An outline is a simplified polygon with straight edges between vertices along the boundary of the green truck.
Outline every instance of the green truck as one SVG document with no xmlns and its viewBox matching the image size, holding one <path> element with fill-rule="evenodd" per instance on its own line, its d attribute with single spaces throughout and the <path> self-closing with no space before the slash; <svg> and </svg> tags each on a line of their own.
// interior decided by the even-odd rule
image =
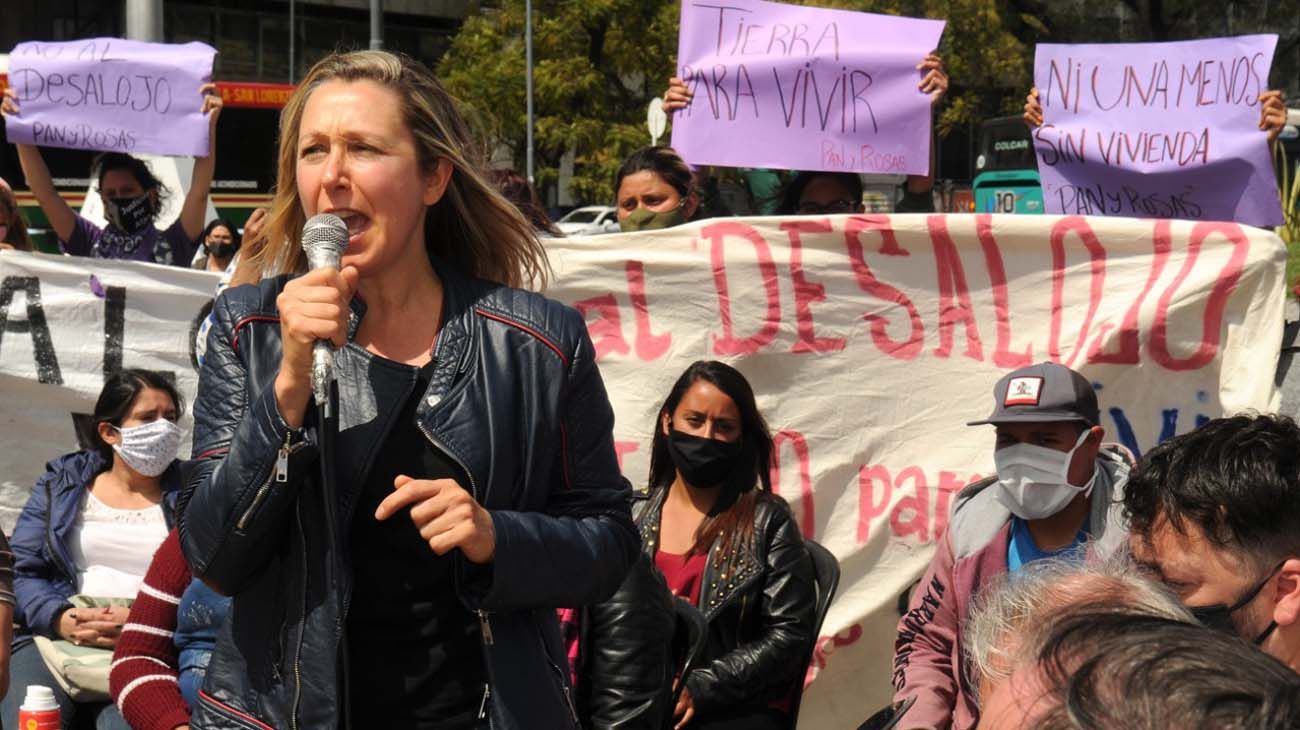
<svg viewBox="0 0 1300 730">
<path fill-rule="evenodd" d="M 1009 116 L 984 121 L 981 126 L 972 188 L 976 213 L 989 213 L 1042 214 L 1044 210 L 1041 182 L 1030 131 L 1020 116 Z"/>
</svg>

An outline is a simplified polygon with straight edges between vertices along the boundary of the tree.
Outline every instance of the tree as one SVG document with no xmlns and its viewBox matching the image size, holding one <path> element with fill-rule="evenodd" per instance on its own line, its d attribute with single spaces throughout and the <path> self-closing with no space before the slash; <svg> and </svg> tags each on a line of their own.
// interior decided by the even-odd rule
<svg viewBox="0 0 1300 730">
<path fill-rule="evenodd" d="M 648 100 L 661 93 L 672 71 L 676 48 L 678 6 L 645 0 L 537 0 L 534 4 L 535 104 L 535 140 L 538 188 L 555 186 L 561 161 L 568 151 L 575 152 L 575 173 L 569 185 L 570 194 L 582 201 L 613 201 L 612 178 L 625 155 L 650 141 L 644 126 Z M 439 75 L 450 91 L 461 100 L 496 142 L 508 150 L 518 167 L 523 167 L 526 131 L 524 21 L 524 0 L 504 0 L 465 22 L 439 66 Z"/>
<path fill-rule="evenodd" d="M 577 155 L 568 191 L 580 201 L 612 201 L 612 178 L 623 157 L 649 141 L 644 124 L 647 102 L 662 92 L 675 67 L 679 5 L 651 0 L 538 0 L 534 5 L 536 140 L 537 183 L 542 190 L 556 185 L 560 163 L 569 150 Z M 831 0 L 807 4 L 846 9 L 941 18 L 949 21 L 942 48 L 954 83 L 938 126 L 941 135 L 983 118 L 1017 111 L 1029 86 L 1032 40 L 1040 25 L 1027 13 L 998 0 Z M 485 131 L 522 167 L 525 147 L 525 70 L 523 0 L 500 0 L 499 4 L 466 21 L 438 68 L 441 79 L 481 122 Z"/>
<path fill-rule="evenodd" d="M 1063 0 L 816 0 L 799 4 L 947 20 L 941 47 L 952 83 L 936 127 L 940 137 L 968 134 L 983 119 L 1018 113 L 1032 81 L 1033 49 L 1038 42 L 1069 43 L 1168 40 L 1263 32 L 1280 34 L 1272 81 L 1295 98 L 1300 57 L 1300 0 L 1210 3 L 1199 0 L 1113 0 L 1078 2 Z M 538 0 L 534 3 L 537 167 L 539 188 L 555 188 L 562 158 L 574 152 L 574 172 L 568 191 L 583 202 L 613 200 L 612 178 L 623 157 L 649 141 L 644 125 L 646 104 L 662 92 L 675 67 L 679 4 L 652 0 Z M 485 130 L 522 168 L 525 143 L 525 106 L 523 0 L 502 0 L 466 22 L 438 68 L 442 79 L 482 122 Z"/>
</svg>

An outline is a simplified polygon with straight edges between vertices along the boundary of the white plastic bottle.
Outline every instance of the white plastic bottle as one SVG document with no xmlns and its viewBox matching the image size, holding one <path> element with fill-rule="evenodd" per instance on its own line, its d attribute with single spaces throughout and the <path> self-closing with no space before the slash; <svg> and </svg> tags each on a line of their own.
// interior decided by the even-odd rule
<svg viewBox="0 0 1300 730">
<path fill-rule="evenodd" d="M 19 730 L 60 730 L 61 723 L 60 710 L 52 689 L 48 687 L 39 685 L 29 685 L 26 689 L 24 700 L 19 710 Z"/>
</svg>

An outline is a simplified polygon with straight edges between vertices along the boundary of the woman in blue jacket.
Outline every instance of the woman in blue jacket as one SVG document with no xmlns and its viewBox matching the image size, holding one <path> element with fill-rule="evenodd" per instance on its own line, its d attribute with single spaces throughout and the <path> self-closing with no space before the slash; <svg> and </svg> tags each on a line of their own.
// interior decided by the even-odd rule
<svg viewBox="0 0 1300 730">
<path fill-rule="evenodd" d="M 16 524 L 11 542 L 15 558 L 15 627 L 11 661 L 11 687 L 0 707 L 4 727 L 18 728 L 17 716 L 26 685 L 37 684 L 53 687 L 61 709 L 64 726 L 84 725 L 83 715 L 95 716 L 97 728 L 126 728 L 126 724 L 111 703 L 73 703 L 50 674 L 33 641 L 35 635 L 111 650 L 125 626 L 128 608 L 74 608 L 69 599 L 77 594 L 97 598 L 134 598 L 151 559 L 172 525 L 176 498 L 181 482 L 176 458 L 182 431 L 176 424 L 184 405 L 174 386 L 159 373 L 129 368 L 108 377 L 93 410 L 93 449 L 68 454 L 47 463 L 47 472 L 38 480 Z"/>
</svg>

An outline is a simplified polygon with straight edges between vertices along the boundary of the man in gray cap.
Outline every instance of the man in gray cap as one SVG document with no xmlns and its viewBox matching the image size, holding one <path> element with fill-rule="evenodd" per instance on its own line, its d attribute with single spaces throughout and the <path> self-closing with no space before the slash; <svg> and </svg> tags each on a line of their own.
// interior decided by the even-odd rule
<svg viewBox="0 0 1300 730">
<path fill-rule="evenodd" d="M 978 725 L 979 713 L 963 651 L 963 632 L 972 599 L 982 586 L 1033 561 L 1051 557 L 1082 555 L 1085 549 L 1107 556 L 1127 541 L 1122 509 L 1123 488 L 1132 465 L 1132 457 L 1122 446 L 1104 445 L 1095 390 L 1083 376 L 1060 364 L 1044 363 L 1022 368 L 1002 377 L 994 387 L 994 410 L 988 418 L 967 425 L 992 424 L 997 431 L 994 458 L 997 474 L 964 488 L 956 498 L 947 532 L 941 537 L 929 569 L 915 589 L 898 629 L 893 666 L 895 702 L 914 696 L 917 700 L 898 727 L 967 730 Z"/>
</svg>

